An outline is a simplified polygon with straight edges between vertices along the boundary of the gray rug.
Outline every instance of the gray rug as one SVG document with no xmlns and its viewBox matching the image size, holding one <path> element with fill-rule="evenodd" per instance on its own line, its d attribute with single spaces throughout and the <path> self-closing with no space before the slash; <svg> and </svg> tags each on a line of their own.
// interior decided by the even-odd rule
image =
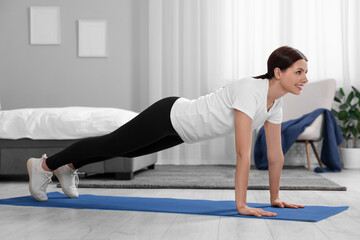
<svg viewBox="0 0 360 240">
<path fill-rule="evenodd" d="M 112 175 L 99 175 L 80 179 L 79 188 L 165 188 L 188 189 L 234 189 L 235 166 L 227 165 L 183 165 L 179 166 L 173 165 L 157 165 L 154 170 L 143 170 L 136 172 L 133 180 L 114 180 Z M 315 190 L 346 191 L 346 187 L 341 186 L 329 180 L 314 172 L 311 172 L 304 168 L 292 168 L 288 169 L 284 168 L 282 172 L 280 187 L 281 190 Z M 248 187 L 249 190 L 265 190 L 269 189 L 268 176 L 268 171 L 264 171 L 251 168 Z"/>
</svg>

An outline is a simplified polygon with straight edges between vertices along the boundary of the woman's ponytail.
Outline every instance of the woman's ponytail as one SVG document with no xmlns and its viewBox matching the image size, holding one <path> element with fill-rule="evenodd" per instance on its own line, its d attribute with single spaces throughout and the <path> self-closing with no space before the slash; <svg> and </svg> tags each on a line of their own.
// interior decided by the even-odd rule
<svg viewBox="0 0 360 240">
<path fill-rule="evenodd" d="M 269 79 L 269 74 L 268 73 L 254 77 L 252 78 L 259 79 Z"/>
</svg>

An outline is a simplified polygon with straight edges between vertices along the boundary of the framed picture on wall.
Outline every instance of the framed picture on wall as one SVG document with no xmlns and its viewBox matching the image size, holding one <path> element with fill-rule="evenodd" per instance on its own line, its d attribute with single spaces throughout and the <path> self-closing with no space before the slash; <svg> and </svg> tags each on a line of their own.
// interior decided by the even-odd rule
<svg viewBox="0 0 360 240">
<path fill-rule="evenodd" d="M 30 44 L 35 45 L 59 45 L 61 42 L 60 19 L 60 7 L 54 6 L 48 6 L 50 7 L 42 6 L 38 6 L 34 7 L 30 7 Z"/>
<path fill-rule="evenodd" d="M 78 57 L 107 57 L 108 52 L 107 45 L 107 20 L 79 20 L 78 25 Z"/>
</svg>

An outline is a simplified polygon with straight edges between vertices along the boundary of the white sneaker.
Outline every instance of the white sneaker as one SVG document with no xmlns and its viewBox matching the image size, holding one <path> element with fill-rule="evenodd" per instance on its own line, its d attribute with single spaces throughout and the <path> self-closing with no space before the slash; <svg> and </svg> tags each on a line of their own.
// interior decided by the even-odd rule
<svg viewBox="0 0 360 240">
<path fill-rule="evenodd" d="M 58 179 L 61 185 L 61 187 L 64 193 L 70 198 L 78 198 L 79 194 L 77 188 L 79 181 L 77 170 L 74 170 L 67 165 L 64 165 L 55 170 L 54 173 Z"/>
<path fill-rule="evenodd" d="M 42 158 L 32 158 L 28 159 L 27 164 L 27 169 L 29 176 L 30 181 L 29 182 L 29 189 L 32 196 L 38 201 L 47 201 L 46 189 L 51 180 L 53 173 L 48 171 L 44 170 L 41 165 L 44 158 L 46 158 L 46 154 L 42 154 Z"/>
</svg>

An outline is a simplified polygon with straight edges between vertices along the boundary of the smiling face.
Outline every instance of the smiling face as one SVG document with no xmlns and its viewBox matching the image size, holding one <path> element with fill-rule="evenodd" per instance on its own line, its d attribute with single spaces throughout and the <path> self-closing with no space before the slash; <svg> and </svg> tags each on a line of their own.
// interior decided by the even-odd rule
<svg viewBox="0 0 360 240">
<path fill-rule="evenodd" d="M 288 68 L 286 70 L 282 71 L 278 68 L 274 69 L 275 76 L 280 83 L 280 84 L 285 91 L 296 95 L 300 95 L 302 88 L 308 81 L 306 74 L 308 70 L 307 65 L 307 61 L 303 59 L 300 59 Z"/>
</svg>

